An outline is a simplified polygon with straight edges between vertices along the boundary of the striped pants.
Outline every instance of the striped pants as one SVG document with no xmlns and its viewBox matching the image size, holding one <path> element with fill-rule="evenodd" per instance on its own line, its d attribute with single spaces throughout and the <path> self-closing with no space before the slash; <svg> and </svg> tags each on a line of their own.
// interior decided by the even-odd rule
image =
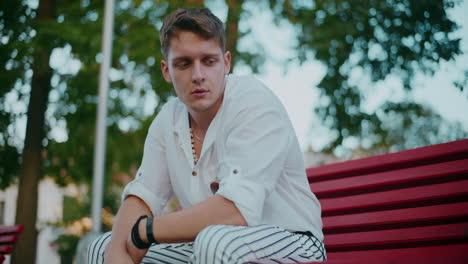
<svg viewBox="0 0 468 264">
<path fill-rule="evenodd" d="M 302 234 L 292 233 L 282 228 L 268 225 L 263 225 L 250 227 L 236 226 L 214 225 L 203 229 L 198 235 L 193 243 L 163 244 L 155 245 L 151 246 L 141 263 L 198 263 L 203 264 L 214 263 L 212 264 L 225 263 L 300 263 L 326 260 L 326 255 L 324 246 L 322 242 L 310 234 Z M 111 233 L 109 232 L 100 236 L 92 243 L 88 249 L 88 264 L 104 263 L 104 250 L 111 237 Z"/>
</svg>

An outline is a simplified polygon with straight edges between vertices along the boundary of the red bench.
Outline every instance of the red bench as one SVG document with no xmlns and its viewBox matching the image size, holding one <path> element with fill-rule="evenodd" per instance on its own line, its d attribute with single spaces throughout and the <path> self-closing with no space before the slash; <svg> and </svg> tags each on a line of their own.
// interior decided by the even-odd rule
<svg viewBox="0 0 468 264">
<path fill-rule="evenodd" d="M 19 234 L 25 229 L 22 225 L 15 225 L 13 226 L 0 226 L 0 264 L 1 262 L 2 264 L 5 259 L 5 255 L 10 254 L 12 253 L 13 247 L 16 242 L 17 242 Z"/>
<path fill-rule="evenodd" d="M 321 202 L 324 227 L 325 241 L 329 263 L 453 263 L 468 263 L 468 139 L 399 152 L 306 169 L 311 188 Z"/>
</svg>

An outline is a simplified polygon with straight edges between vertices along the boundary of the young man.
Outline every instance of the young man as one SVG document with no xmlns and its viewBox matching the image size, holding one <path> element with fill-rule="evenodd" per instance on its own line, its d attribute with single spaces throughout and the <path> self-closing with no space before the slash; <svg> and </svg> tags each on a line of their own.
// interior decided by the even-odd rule
<svg viewBox="0 0 468 264">
<path fill-rule="evenodd" d="M 160 34 L 162 49 L 166 59 L 160 63 L 165 80 L 173 84 L 177 97 L 166 104 L 151 125 L 145 144 L 143 159 L 135 179 L 126 186 L 123 195 L 123 202 L 116 217 L 112 231 L 97 238 L 89 248 L 88 258 L 91 263 L 295 263 L 325 260 L 320 205 L 313 193 L 309 189 L 301 152 L 296 136 L 285 110 L 280 102 L 267 87 L 253 77 L 238 77 L 229 75 L 231 56 L 225 49 L 225 35 L 222 22 L 207 9 L 179 9 L 170 14 L 164 21 Z M 162 210 L 172 195 L 176 195 L 183 209 L 177 212 L 162 215 Z"/>
</svg>

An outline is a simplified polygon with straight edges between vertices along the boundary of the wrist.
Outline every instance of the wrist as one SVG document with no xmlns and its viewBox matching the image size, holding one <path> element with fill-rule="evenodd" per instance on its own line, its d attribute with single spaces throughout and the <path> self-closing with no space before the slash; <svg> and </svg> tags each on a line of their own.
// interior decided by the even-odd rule
<svg viewBox="0 0 468 264">
<path fill-rule="evenodd" d="M 144 229 L 145 225 L 141 225 L 142 220 L 146 219 L 149 217 L 147 215 L 143 215 L 138 218 L 138 219 L 133 226 L 131 232 L 131 240 L 134 246 L 140 249 L 146 249 L 150 247 L 152 243 L 147 241 L 142 240 L 142 236 L 140 235 L 141 233 L 145 234 L 144 230 L 143 233 L 140 228 L 143 227 Z"/>
<path fill-rule="evenodd" d="M 155 239 L 153 226 L 154 222 L 154 221 L 153 217 L 149 217 L 147 220 L 146 229 L 146 236 L 147 240 L 151 243 L 158 244 L 160 243 Z"/>
<path fill-rule="evenodd" d="M 138 224 L 138 232 L 139 236 L 144 243 L 148 243 L 147 230 L 146 232 L 147 221 L 149 221 L 149 218 L 144 218 L 146 219 L 142 219 Z"/>
<path fill-rule="evenodd" d="M 131 235 L 131 239 L 134 246 L 140 249 L 145 249 L 149 248 L 153 244 L 159 244 L 154 237 L 153 230 L 153 217 L 149 217 L 146 215 L 141 215 L 135 223 L 132 228 Z"/>
</svg>

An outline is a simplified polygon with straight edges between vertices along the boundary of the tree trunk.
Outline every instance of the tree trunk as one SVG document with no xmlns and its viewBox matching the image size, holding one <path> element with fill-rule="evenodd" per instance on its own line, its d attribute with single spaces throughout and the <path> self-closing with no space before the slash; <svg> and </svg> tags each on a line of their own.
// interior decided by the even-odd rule
<svg viewBox="0 0 468 264">
<path fill-rule="evenodd" d="M 33 78 L 32 78 L 30 99 L 28 107 L 26 131 L 19 181 L 16 217 L 16 223 L 24 225 L 25 231 L 20 235 L 12 257 L 12 263 L 35 263 L 36 258 L 37 236 L 36 224 L 38 201 L 38 185 L 42 167 L 42 163 L 41 154 L 45 128 L 45 112 L 47 107 L 52 71 L 49 65 L 51 49 L 34 50 Z M 45 23 L 53 19 L 54 0 L 40 0 L 37 15 L 38 27 L 37 25 L 38 38 L 40 38 L 41 30 Z"/>
<path fill-rule="evenodd" d="M 238 57 L 237 44 L 239 37 L 239 33 L 238 26 L 240 18 L 242 11 L 242 7 L 244 0 L 227 0 L 228 9 L 228 13 L 226 21 L 226 49 L 231 52 L 232 57 L 231 64 L 231 72 L 233 71 L 237 57 Z"/>
</svg>

